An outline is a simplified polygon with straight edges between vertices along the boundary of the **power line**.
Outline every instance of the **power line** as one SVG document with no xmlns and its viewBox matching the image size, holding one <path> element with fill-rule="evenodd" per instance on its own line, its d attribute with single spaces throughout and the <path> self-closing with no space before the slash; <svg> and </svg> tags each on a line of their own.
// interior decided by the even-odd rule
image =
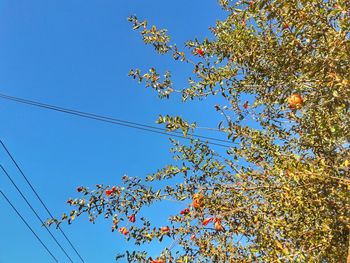
<svg viewBox="0 0 350 263">
<path fill-rule="evenodd" d="M 17 97 L 10 96 L 0 93 L 0 98 L 20 103 L 47 109 L 60 112 L 82 117 L 96 120 L 113 124 L 127 127 L 160 134 L 176 137 L 178 138 L 190 140 L 191 139 L 187 137 L 183 137 L 181 132 L 177 131 L 167 132 L 163 129 L 158 127 L 132 122 L 114 118 L 87 112 L 79 111 L 39 102 L 25 99 Z M 231 146 L 213 142 L 212 141 L 222 142 L 230 144 L 234 144 L 233 142 L 226 140 L 219 139 L 211 137 L 193 134 L 190 135 L 195 138 L 204 139 L 208 140 L 208 143 L 214 145 L 228 148 Z"/>
<path fill-rule="evenodd" d="M 141 127 L 153 129 L 162 131 L 166 131 L 162 128 L 161 128 L 154 126 L 138 123 L 124 120 L 110 117 L 96 114 L 95 113 L 91 113 L 75 110 L 65 108 L 53 105 L 43 103 L 31 100 L 23 99 L 24 98 L 15 97 L 3 94 L 0 93 L 0 97 L 4 98 L 5 99 L 17 100 L 18 102 L 25 103 L 29 103 L 34 106 L 43 106 L 62 110 L 85 115 L 103 119 L 110 120 L 122 123 L 136 125 Z M 193 137 L 211 140 L 228 143 L 232 143 L 231 141 L 219 139 L 211 137 L 193 134 L 192 135 Z M 176 131 L 172 131 L 172 133 L 181 134 L 182 134 L 182 132 Z"/>
<path fill-rule="evenodd" d="M 24 173 L 14 158 L 12 154 L 11 154 L 6 146 L 0 138 L 0 143 L 5 150 L 7 154 L 10 158 L 23 177 L 34 193 L 47 212 L 50 216 L 51 218 L 55 218 L 54 217 L 42 199 L 32 185 L 29 180 Z M 85 262 L 81 255 L 80 254 L 67 236 L 59 225 L 57 225 L 57 227 L 60 231 L 64 237 L 78 256 L 82 262 Z"/>
<path fill-rule="evenodd" d="M 30 226 L 23 217 L 18 211 L 15 207 L 3 192 L 0 189 L 0 192 L 5 199 L 10 205 L 16 213 L 21 219 L 32 233 L 38 240 L 45 249 L 51 256 L 55 261 L 56 262 L 58 263 L 58 261 L 55 257 L 43 242 Z"/>
<path fill-rule="evenodd" d="M 41 218 L 33 207 L 23 193 L 16 184 L 8 173 L 1 164 L 0 167 L 4 173 L 8 178 L 19 193 L 22 197 L 33 212 L 37 218 L 45 228 L 48 232 L 52 238 L 55 242 L 60 248 L 70 261 L 71 262 L 73 263 L 72 259 L 69 256 L 65 250 L 51 232 L 45 223 Z"/>
</svg>

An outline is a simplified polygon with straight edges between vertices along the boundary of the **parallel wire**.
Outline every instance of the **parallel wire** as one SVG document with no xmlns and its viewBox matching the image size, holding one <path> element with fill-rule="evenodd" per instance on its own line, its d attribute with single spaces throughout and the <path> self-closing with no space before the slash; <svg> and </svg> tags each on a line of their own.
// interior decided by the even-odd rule
<svg viewBox="0 0 350 263">
<path fill-rule="evenodd" d="M 8 203 L 13 209 L 16 213 L 21 219 L 27 227 L 38 240 L 45 249 L 51 256 L 54 260 L 54 261 L 58 263 L 58 260 L 56 258 L 43 242 L 40 238 L 34 231 L 23 217 L 11 202 L 3 192 L 3 191 L 0 190 L 0 192 L 1 194 Z"/>
<path fill-rule="evenodd" d="M 92 119 L 113 124 L 127 127 L 151 132 L 165 135 L 179 138 L 184 139 L 191 140 L 191 138 L 181 136 L 182 133 L 177 131 L 167 132 L 163 129 L 158 127 L 137 123 L 109 117 L 92 113 L 84 112 L 70 109 L 57 106 L 34 101 L 6 95 L 0 93 L 0 98 L 20 103 L 47 109 L 65 113 L 86 118 Z M 195 138 L 199 138 L 208 140 L 208 143 L 214 145 L 222 147 L 228 148 L 231 146 L 213 142 L 211 141 L 216 141 L 231 144 L 236 144 L 230 141 L 219 139 L 211 137 L 193 134 L 189 134 Z"/>
<path fill-rule="evenodd" d="M 16 189 L 25 201 L 37 218 L 45 228 L 48 232 L 57 245 L 59 246 L 62 251 L 72 263 L 74 262 L 72 260 L 69 256 L 65 250 L 54 236 L 45 223 L 43 219 L 39 216 L 37 212 L 33 207 L 28 200 L 24 195 L 17 185 L 13 180 L 9 174 L 1 164 L 0 167 L 4 173 L 11 182 L 12 184 Z"/>
<path fill-rule="evenodd" d="M 8 155 L 29 186 L 45 209 L 52 219 L 54 217 L 51 212 L 46 205 L 26 176 L 14 158 L 12 154 L 11 154 L 6 146 L 0 138 L 0 143 L 5 150 Z M 58 228 L 62 234 L 78 256 L 82 262 L 85 262 L 81 255 L 80 254 L 67 236 L 59 225 L 57 225 Z M 2 169 L 4 170 L 5 169 L 1 166 Z M 44 226 L 48 229 L 46 226 L 46 225 Z M 69 257 L 66 253 L 67 257 Z M 9 179 L 12 181 L 10 178 Z M 51 233 L 49 230 L 48 231 Z"/>
</svg>

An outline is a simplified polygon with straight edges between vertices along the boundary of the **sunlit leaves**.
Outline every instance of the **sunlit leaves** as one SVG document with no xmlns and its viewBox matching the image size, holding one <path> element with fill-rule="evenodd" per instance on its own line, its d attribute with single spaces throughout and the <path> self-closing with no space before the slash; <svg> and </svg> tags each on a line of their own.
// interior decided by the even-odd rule
<svg viewBox="0 0 350 263">
<path fill-rule="evenodd" d="M 138 244 L 147 244 L 155 240 L 172 242 L 169 247 L 166 242 L 158 256 L 153 258 L 144 251 L 126 253 L 125 257 L 130 262 L 285 262 L 343 262 L 347 255 L 350 224 L 350 151 L 350 7 L 348 1 L 324 1 L 312 0 L 292 1 L 280 0 L 238 1 L 220 0 L 220 4 L 228 15 L 210 29 L 211 37 L 203 40 L 194 39 L 187 42 L 188 55 L 170 43 L 166 30 L 148 26 L 146 21 L 140 22 L 135 16 L 129 19 L 134 29 L 139 31 L 145 44 L 151 44 L 159 54 L 170 54 L 173 59 L 189 63 L 193 66 L 193 71 L 189 72 L 188 87 L 175 90 L 169 71 L 162 76 L 154 67 L 144 74 L 138 69 L 130 71 L 129 75 L 155 90 L 161 98 L 168 98 L 171 93 L 179 93 L 182 101 L 211 97 L 218 98 L 212 109 L 218 113 L 217 130 L 234 143 L 225 153 L 219 154 L 205 143 L 192 139 L 188 145 L 172 140 L 174 162 L 147 176 L 145 180 L 123 176 L 123 184 L 112 188 L 99 185 L 93 190 L 83 187 L 77 189 L 84 197 L 67 200 L 74 209 L 59 220 L 50 220 L 50 224 L 74 220 L 85 212 L 93 223 L 99 215 L 112 219 L 114 229 L 127 227 L 126 238 Z M 178 214 L 169 215 L 170 225 L 166 222 L 160 226 L 153 225 L 149 219 L 139 216 L 140 211 L 157 202 L 179 202 L 183 207 Z M 177 116 L 161 115 L 158 120 L 169 131 L 181 131 L 185 137 L 197 127 Z"/>
</svg>

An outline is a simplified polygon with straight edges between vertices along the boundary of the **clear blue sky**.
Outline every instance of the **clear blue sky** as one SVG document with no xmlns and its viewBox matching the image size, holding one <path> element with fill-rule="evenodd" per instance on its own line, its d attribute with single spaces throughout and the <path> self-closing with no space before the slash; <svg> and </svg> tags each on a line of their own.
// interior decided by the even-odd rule
<svg viewBox="0 0 350 263">
<path fill-rule="evenodd" d="M 180 44 L 194 37 L 201 39 L 208 34 L 208 27 L 215 24 L 215 20 L 224 15 L 214 0 L 141 1 L 99 0 L 30 0 L 0 0 L 0 92 L 71 108 L 113 116 L 117 118 L 153 125 L 159 114 L 176 114 L 192 121 L 197 120 L 201 126 L 213 126 L 215 122 L 214 101 L 196 102 L 182 104 L 179 98 L 161 101 L 151 90 L 145 89 L 127 76 L 129 69 L 137 67 L 145 70 L 155 65 L 159 70 L 172 69 L 174 81 L 180 88 L 184 87 L 186 78 L 191 73 L 191 68 L 180 63 L 175 63 L 168 57 L 156 55 L 151 47 L 143 45 L 139 35 L 131 30 L 126 18 L 133 13 L 160 27 L 167 27 L 174 43 Z M 0 135 L 53 213 L 58 216 L 69 208 L 65 203 L 68 198 L 78 196 L 75 190 L 78 185 L 93 186 L 97 183 L 118 184 L 123 174 L 143 177 L 171 161 L 168 137 L 106 124 L 0 100 Z M 71 225 L 62 226 L 88 263 L 113 262 L 116 254 L 132 247 L 117 233 L 110 233 L 111 222 L 101 219 L 94 226 L 83 217 Z M 0 263 L 25 262 L 52 262 L 50 257 L 0 196 Z M 0 173 L 0 186 L 61 262 L 69 262 L 41 226 L 7 179 Z M 40 213 L 43 218 L 47 216 L 1 148 L 0 160 Z M 165 215 L 171 210 L 167 204 L 149 211 L 160 224 L 167 224 Z M 52 229 L 75 261 L 80 262 L 60 234 Z M 155 256 L 164 245 L 156 245 L 149 249 Z"/>
</svg>

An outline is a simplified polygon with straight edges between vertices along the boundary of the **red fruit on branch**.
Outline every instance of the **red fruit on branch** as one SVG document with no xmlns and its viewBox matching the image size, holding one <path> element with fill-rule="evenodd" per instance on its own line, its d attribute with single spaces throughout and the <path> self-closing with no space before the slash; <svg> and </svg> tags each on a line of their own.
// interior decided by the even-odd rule
<svg viewBox="0 0 350 263">
<path fill-rule="evenodd" d="M 133 223 L 136 221 L 135 215 L 130 215 L 132 216 L 128 216 L 128 220 Z"/>
<path fill-rule="evenodd" d="M 105 193 L 106 193 L 107 196 L 113 195 L 112 194 L 117 192 L 117 190 L 116 186 L 114 186 L 110 189 L 107 189 Z"/>
<path fill-rule="evenodd" d="M 205 56 L 203 55 L 205 54 L 203 50 L 199 48 L 197 48 L 196 51 L 197 54 L 201 56 Z"/>
<path fill-rule="evenodd" d="M 212 216 L 211 218 L 207 218 L 203 220 L 202 224 L 205 226 L 209 224 L 213 219 Z"/>
<path fill-rule="evenodd" d="M 73 200 L 72 199 L 68 199 L 67 202 L 68 204 L 72 204 L 73 202 Z"/>
<path fill-rule="evenodd" d="M 191 211 L 187 208 L 186 208 L 180 211 L 181 216 L 182 215 L 186 215 Z"/>
<path fill-rule="evenodd" d="M 113 191 L 108 189 L 108 190 L 105 191 L 105 193 L 108 197 L 109 196 L 113 193 Z"/>
<path fill-rule="evenodd" d="M 249 105 L 249 103 L 250 102 L 246 101 L 243 106 L 244 109 L 248 109 Z"/>
<path fill-rule="evenodd" d="M 289 27 L 288 23 L 284 23 L 282 27 L 284 30 L 288 29 Z"/>
<path fill-rule="evenodd" d="M 217 223 L 221 223 L 221 218 L 215 218 L 214 217 L 213 222 Z"/>
<path fill-rule="evenodd" d="M 83 191 L 83 187 L 81 186 L 76 189 L 78 193 L 79 192 L 82 192 Z"/>
<path fill-rule="evenodd" d="M 170 231 L 170 229 L 167 225 L 166 227 L 163 227 L 161 228 L 161 232 L 165 233 Z"/>
</svg>

